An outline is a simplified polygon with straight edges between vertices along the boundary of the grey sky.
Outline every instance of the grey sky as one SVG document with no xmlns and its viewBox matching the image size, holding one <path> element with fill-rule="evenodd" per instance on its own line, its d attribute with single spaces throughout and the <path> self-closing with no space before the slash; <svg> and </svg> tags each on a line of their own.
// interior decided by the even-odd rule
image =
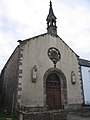
<svg viewBox="0 0 90 120">
<path fill-rule="evenodd" d="M 17 42 L 19 39 L 22 40 L 33 37 L 34 36 L 39 35 L 43 33 L 46 33 L 46 18 L 48 14 L 49 8 L 49 0 L 0 0 L 0 70 L 1 70 L 13 51 L 18 44 Z M 89 59 L 90 61 L 90 6 L 90 0 L 52 0 L 53 9 L 55 14 L 57 18 L 58 35 L 82 58 Z"/>
</svg>

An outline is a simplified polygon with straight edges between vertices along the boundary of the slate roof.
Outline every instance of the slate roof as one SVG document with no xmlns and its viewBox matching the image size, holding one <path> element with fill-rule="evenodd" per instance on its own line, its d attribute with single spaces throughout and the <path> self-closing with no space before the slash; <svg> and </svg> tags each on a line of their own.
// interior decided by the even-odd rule
<svg viewBox="0 0 90 120">
<path fill-rule="evenodd" d="M 83 66 L 90 67 L 90 61 L 89 60 L 81 59 L 80 60 L 80 65 Z"/>
</svg>

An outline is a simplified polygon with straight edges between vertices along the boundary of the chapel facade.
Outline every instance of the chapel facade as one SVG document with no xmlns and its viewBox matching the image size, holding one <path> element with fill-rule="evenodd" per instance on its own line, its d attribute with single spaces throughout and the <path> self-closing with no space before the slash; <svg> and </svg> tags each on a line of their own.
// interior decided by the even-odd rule
<svg viewBox="0 0 90 120">
<path fill-rule="evenodd" d="M 22 57 L 21 58 L 21 66 L 19 66 L 19 70 L 23 71 L 19 74 L 19 76 L 23 76 L 17 81 L 19 81 L 21 89 L 21 90 L 17 92 L 20 97 L 18 100 L 19 105 L 38 109 L 52 109 L 63 108 L 69 106 L 69 107 L 73 105 L 78 106 L 82 104 L 82 100 L 83 100 L 81 85 L 80 76 L 80 71 L 79 58 L 75 52 L 71 49 L 67 45 L 57 34 L 56 17 L 54 14 L 51 1 L 50 0 L 50 4 L 49 13 L 46 20 L 47 22 L 47 33 L 38 36 L 33 38 L 22 41 L 19 41 L 20 45 L 21 52 L 20 53 Z"/>
<path fill-rule="evenodd" d="M 14 108 L 19 109 L 17 110 L 21 112 L 40 111 L 45 111 L 53 109 L 59 109 L 76 108 L 81 107 L 83 102 L 82 84 L 81 77 L 81 73 L 79 61 L 79 56 L 61 39 L 57 34 L 56 16 L 54 14 L 52 6 L 52 2 L 50 0 L 50 4 L 49 13 L 46 20 L 47 22 L 47 33 L 40 35 L 24 40 L 23 41 L 19 40 L 19 44 L 13 53 L 3 69 L 1 74 L 2 82 L 3 86 L 1 94 L 2 94 L 2 98 L 1 103 L 8 107 L 9 108 L 13 109 Z"/>
</svg>

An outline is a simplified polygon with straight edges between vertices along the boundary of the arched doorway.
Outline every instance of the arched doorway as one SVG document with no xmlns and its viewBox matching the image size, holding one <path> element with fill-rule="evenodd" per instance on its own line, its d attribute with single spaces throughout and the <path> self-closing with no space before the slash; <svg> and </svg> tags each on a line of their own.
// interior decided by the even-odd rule
<svg viewBox="0 0 90 120">
<path fill-rule="evenodd" d="M 53 73 L 52 73 L 48 75 L 46 81 L 46 103 L 50 109 L 56 108 L 54 109 L 59 108 L 61 107 L 61 89 L 60 85 L 61 87 L 60 83 L 60 79 L 57 74 Z"/>
<path fill-rule="evenodd" d="M 51 109 L 55 109 L 59 108 L 60 109 L 67 105 L 67 85 L 66 78 L 64 74 L 60 69 L 56 68 L 51 68 L 47 70 L 44 75 L 44 104 L 47 108 Z"/>
</svg>

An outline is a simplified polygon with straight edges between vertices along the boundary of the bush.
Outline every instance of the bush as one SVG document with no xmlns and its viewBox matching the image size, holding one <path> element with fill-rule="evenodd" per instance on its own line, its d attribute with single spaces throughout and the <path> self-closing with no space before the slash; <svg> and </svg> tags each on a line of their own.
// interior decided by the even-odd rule
<svg viewBox="0 0 90 120">
<path fill-rule="evenodd" d="M 9 120 L 11 117 L 12 119 L 11 120 L 18 120 L 18 114 L 16 113 L 10 113 L 4 112 L 0 112 L 0 120 Z"/>
</svg>

